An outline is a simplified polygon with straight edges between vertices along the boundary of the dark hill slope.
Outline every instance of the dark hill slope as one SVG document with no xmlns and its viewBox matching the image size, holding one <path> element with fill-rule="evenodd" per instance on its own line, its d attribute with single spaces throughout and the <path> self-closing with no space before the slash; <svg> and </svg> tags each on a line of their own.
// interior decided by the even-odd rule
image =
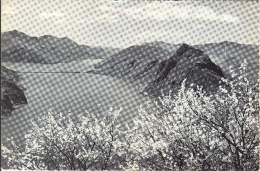
<svg viewBox="0 0 260 171">
<path fill-rule="evenodd" d="M 7 115 L 11 113 L 15 108 L 20 106 L 21 105 L 27 104 L 27 100 L 23 91 L 24 91 L 23 88 L 20 87 L 18 83 L 19 82 L 19 78 L 18 74 L 14 71 L 7 68 L 3 66 L 1 66 L 1 115 Z"/>
</svg>

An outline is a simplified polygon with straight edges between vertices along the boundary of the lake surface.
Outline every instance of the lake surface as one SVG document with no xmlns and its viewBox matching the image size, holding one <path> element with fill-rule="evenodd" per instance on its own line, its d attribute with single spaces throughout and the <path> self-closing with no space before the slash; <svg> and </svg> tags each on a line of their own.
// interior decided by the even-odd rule
<svg viewBox="0 0 260 171">
<path fill-rule="evenodd" d="M 96 64 L 102 61 L 102 59 L 87 59 L 85 60 L 79 61 L 75 61 L 68 63 L 47 64 L 43 64 L 25 63 L 16 63 L 6 62 L 2 62 L 2 66 L 3 65 L 7 67 L 16 71 L 23 72 L 85 72 L 94 69 L 94 64 Z"/>
<path fill-rule="evenodd" d="M 135 116 L 139 105 L 147 100 L 147 97 L 145 97 L 139 93 L 140 91 L 137 85 L 110 77 L 106 76 L 84 73 L 19 73 L 23 78 L 21 82 L 26 89 L 25 94 L 28 100 L 28 104 L 14 111 L 10 117 L 1 120 L 1 139 L 3 144 L 6 141 L 7 137 L 13 137 L 15 141 L 22 142 L 24 135 L 30 128 L 31 124 L 31 120 L 47 113 L 48 111 L 59 112 L 66 114 L 70 112 L 74 115 L 81 113 L 86 113 L 85 110 L 98 116 L 104 116 L 108 110 L 112 107 L 115 109 L 121 108 L 122 110 L 120 118 L 120 122 L 124 123 L 131 120 L 132 117 Z M 37 66 L 30 66 L 34 68 Z"/>
</svg>

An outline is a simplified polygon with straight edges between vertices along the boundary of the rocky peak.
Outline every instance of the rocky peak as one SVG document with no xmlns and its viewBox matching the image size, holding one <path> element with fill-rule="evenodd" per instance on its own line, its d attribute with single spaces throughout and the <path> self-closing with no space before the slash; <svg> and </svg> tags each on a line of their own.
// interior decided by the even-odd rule
<svg viewBox="0 0 260 171">
<path fill-rule="evenodd" d="M 176 88 L 181 85 L 182 81 L 186 79 L 188 84 L 192 84 L 193 83 L 205 87 L 205 89 L 209 88 L 212 89 L 218 85 L 218 83 L 224 75 L 220 67 L 215 64 L 211 61 L 209 57 L 200 50 L 186 44 L 182 44 L 172 57 L 161 62 L 155 79 L 145 88 L 145 92 L 149 94 L 156 95 L 154 96 L 160 95 L 161 91 L 168 91 Z"/>
</svg>

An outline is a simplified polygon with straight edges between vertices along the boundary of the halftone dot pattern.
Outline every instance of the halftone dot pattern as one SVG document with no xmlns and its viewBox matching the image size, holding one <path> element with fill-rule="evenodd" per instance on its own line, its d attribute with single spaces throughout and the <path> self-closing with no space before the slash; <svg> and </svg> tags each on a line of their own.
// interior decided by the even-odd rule
<svg viewBox="0 0 260 171">
<path fill-rule="evenodd" d="M 16 109 L 10 117 L 1 120 L 1 139 L 4 143 L 8 137 L 13 137 L 17 142 L 22 142 L 25 133 L 30 127 L 31 120 L 50 111 L 67 113 L 71 112 L 76 115 L 88 111 L 100 117 L 104 116 L 111 106 L 116 109 L 122 108 L 120 123 L 128 123 L 137 113 L 137 108 L 149 98 L 141 93 L 148 84 L 155 79 L 157 73 L 160 69 L 160 63 L 174 55 L 183 42 L 187 43 L 202 51 L 227 74 L 230 66 L 238 66 L 245 58 L 248 63 L 248 76 L 254 80 L 258 77 L 259 61 L 258 45 L 248 45 L 224 40 L 240 40 L 256 42 L 258 34 L 256 27 L 259 22 L 257 17 L 258 9 L 258 1 L 253 2 L 215 1 L 185 1 L 186 5 L 190 5 L 196 9 L 201 6 L 211 10 L 212 18 L 205 16 L 203 8 L 184 20 L 178 18 L 173 21 L 165 18 L 159 19 L 166 16 L 173 17 L 172 11 L 164 10 L 166 6 L 160 6 L 162 13 L 155 16 L 149 13 L 148 9 L 157 10 L 152 3 L 163 3 L 165 2 L 113 1 L 111 6 L 107 2 L 93 1 L 67 0 L 63 1 L 59 0 L 53 1 L 48 0 L 38 1 L 25 0 L 11 2 L 20 15 L 13 15 L 9 12 L 3 13 L 3 23 L 7 29 L 18 30 L 10 32 L 2 38 L 2 56 L 3 64 L 11 69 L 18 71 L 22 78 L 21 83 L 25 89 L 28 104 Z M 236 22 L 239 18 L 231 18 L 232 14 L 238 14 L 247 18 L 240 18 L 240 22 Z M 150 7 L 143 10 L 131 11 L 146 6 Z M 244 5 L 239 8 L 240 3 L 255 3 L 248 5 Z M 21 32 L 29 34 L 42 36 L 28 36 Z M 180 68 L 189 66 L 181 65 Z M 161 40 L 165 41 L 170 43 L 161 42 Z"/>
</svg>

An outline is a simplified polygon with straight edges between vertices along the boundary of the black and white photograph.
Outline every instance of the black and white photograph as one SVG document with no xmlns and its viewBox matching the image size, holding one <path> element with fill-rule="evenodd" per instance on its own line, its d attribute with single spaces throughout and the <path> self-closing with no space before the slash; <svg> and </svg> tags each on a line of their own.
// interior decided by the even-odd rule
<svg viewBox="0 0 260 171">
<path fill-rule="evenodd" d="M 254 0 L 1 0 L 1 170 L 100 170 L 145 171 L 256 171 L 260 170 L 259 75 L 259 0 Z"/>
</svg>

